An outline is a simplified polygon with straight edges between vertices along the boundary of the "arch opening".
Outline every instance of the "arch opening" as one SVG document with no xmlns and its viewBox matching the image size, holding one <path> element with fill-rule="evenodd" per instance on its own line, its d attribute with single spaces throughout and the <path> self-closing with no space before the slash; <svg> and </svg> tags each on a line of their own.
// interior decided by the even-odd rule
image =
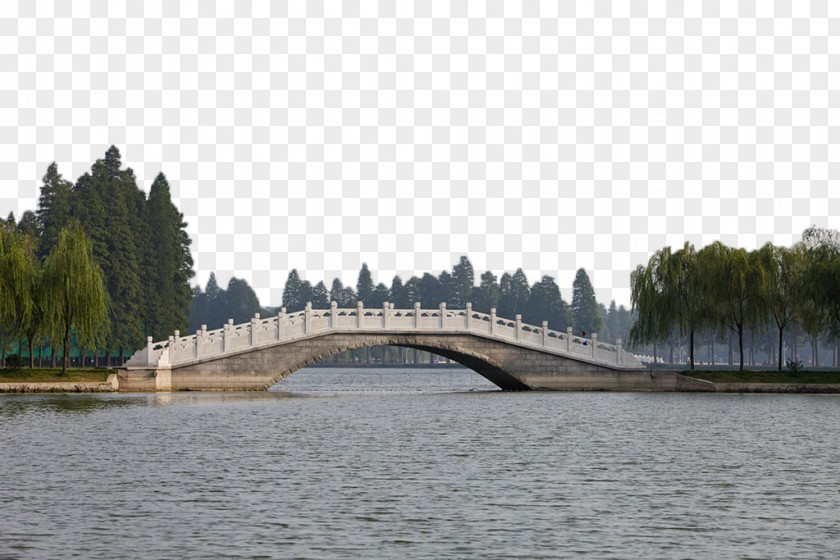
<svg viewBox="0 0 840 560">
<path fill-rule="evenodd" d="M 315 366 L 339 354 L 352 350 L 356 350 L 380 346 L 413 349 L 426 352 L 432 355 L 444 357 L 465 367 L 478 374 L 503 390 L 510 391 L 517 391 L 530 390 L 529 387 L 504 370 L 500 365 L 485 357 L 466 351 L 448 348 L 443 345 L 435 345 L 415 343 L 405 340 L 396 339 L 385 341 L 380 340 L 368 341 L 361 341 L 357 344 L 345 345 L 327 350 L 298 361 L 276 376 L 271 385 L 275 385 L 295 372 L 307 366 Z M 399 367 L 398 363 L 393 366 Z"/>
</svg>

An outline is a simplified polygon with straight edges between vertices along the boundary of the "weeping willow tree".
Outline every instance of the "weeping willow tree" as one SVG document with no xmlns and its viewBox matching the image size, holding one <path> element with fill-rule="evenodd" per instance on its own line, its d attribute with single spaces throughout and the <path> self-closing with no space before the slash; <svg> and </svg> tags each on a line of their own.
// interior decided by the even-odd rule
<svg viewBox="0 0 840 560">
<path fill-rule="evenodd" d="M 629 341 L 631 345 L 651 343 L 664 339 L 670 334 L 671 320 L 671 305 L 668 299 L 666 280 L 662 273 L 666 263 L 670 258 L 671 254 L 670 247 L 658 251 L 650 258 L 647 266 L 640 265 L 632 272 L 630 277 L 632 306 L 636 314 L 636 319 L 630 330 Z M 656 359 L 654 349 L 654 360 Z"/>
<path fill-rule="evenodd" d="M 61 337 L 64 349 L 62 371 L 66 373 L 69 363 L 69 349 L 71 333 L 75 332 L 77 339 L 87 347 L 95 347 L 103 336 L 107 322 L 106 294 L 100 267 L 94 260 L 91 243 L 78 224 L 71 224 L 61 231 L 57 245 L 46 258 L 43 274 L 43 305 L 49 328 L 56 338 Z"/>
<path fill-rule="evenodd" d="M 16 336 L 21 334 L 23 327 L 32 319 L 34 310 L 33 290 L 36 262 L 34 256 L 34 246 L 28 237 L 3 224 L 0 228 L 0 318 L 4 331 Z"/>
</svg>

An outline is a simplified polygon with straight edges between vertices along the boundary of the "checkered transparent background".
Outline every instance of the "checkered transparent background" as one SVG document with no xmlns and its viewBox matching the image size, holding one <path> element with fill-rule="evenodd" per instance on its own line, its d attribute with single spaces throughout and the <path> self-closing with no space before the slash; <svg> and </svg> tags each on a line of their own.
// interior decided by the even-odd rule
<svg viewBox="0 0 840 560">
<path fill-rule="evenodd" d="M 664 244 L 723 242 L 753 248 L 767 241 L 790 245 L 809 224 L 840 228 L 840 87 L 840 3 L 831 1 L 561 2 L 260 2 L 68 2 L 0 1 L 0 212 L 34 210 L 41 177 L 52 160 L 73 181 L 114 143 L 147 190 L 157 171 L 165 171 L 193 237 L 198 283 L 215 270 L 223 282 L 233 274 L 250 280 L 264 304 L 279 304 L 287 272 L 294 266 L 311 282 L 339 277 L 352 285 L 363 261 L 374 271 L 374 279 L 389 284 L 392 276 L 447 269 L 466 253 L 478 271 L 524 268 L 533 282 L 542 274 L 555 275 L 567 300 L 576 268 L 589 270 L 600 300 L 629 303 L 629 272 Z"/>
</svg>

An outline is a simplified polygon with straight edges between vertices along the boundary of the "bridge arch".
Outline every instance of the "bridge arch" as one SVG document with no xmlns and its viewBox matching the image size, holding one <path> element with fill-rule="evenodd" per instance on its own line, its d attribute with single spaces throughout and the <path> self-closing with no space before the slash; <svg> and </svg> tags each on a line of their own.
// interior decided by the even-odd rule
<svg viewBox="0 0 840 560">
<path fill-rule="evenodd" d="M 313 348 L 312 352 L 301 356 L 282 371 L 274 376 L 270 385 L 274 385 L 300 369 L 343 352 L 376 346 L 390 346 L 416 349 L 445 357 L 464 366 L 485 378 L 504 390 L 529 390 L 530 388 L 505 370 L 503 365 L 488 355 L 483 355 L 470 349 L 447 343 L 445 339 L 441 340 L 428 340 L 421 342 L 412 342 L 403 337 L 391 337 L 383 341 L 381 336 L 375 340 L 361 339 L 348 344 L 337 346 L 333 348 Z"/>
</svg>

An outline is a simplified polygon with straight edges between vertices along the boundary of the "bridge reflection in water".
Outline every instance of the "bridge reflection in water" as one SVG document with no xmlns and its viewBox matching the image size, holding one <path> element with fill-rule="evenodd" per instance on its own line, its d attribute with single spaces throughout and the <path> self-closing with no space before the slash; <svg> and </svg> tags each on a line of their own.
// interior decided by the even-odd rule
<svg viewBox="0 0 840 560">
<path fill-rule="evenodd" d="M 422 309 L 419 303 L 412 309 L 396 309 L 386 302 L 382 308 L 366 308 L 360 303 L 354 308 L 339 308 L 334 301 L 329 309 L 315 309 L 309 304 L 300 312 L 286 313 L 284 308 L 275 316 L 268 318 L 256 316 L 247 323 L 234 325 L 232 319 L 221 329 L 207 331 L 205 326 L 193 335 L 182 337 L 177 330 L 167 341 L 155 342 L 149 337 L 146 347 L 136 352 L 119 375 L 119 388 L 124 391 L 223 390 L 264 390 L 302 367 L 344 351 L 369 346 L 388 345 L 415 348 L 443 356 L 469 367 L 503 389 L 510 390 L 546 389 L 557 390 L 711 390 L 712 385 L 668 372 L 649 372 L 634 355 L 622 349 L 620 339 L 615 346 L 598 341 L 596 333 L 589 338 L 574 336 L 570 328 L 565 332 L 550 330 L 545 321 L 539 326 L 522 323 L 520 314 L 512 320 L 497 316 L 494 309 L 488 314 L 476 312 L 469 303 L 465 309 L 448 309 L 443 302 L 437 309 Z"/>
</svg>

